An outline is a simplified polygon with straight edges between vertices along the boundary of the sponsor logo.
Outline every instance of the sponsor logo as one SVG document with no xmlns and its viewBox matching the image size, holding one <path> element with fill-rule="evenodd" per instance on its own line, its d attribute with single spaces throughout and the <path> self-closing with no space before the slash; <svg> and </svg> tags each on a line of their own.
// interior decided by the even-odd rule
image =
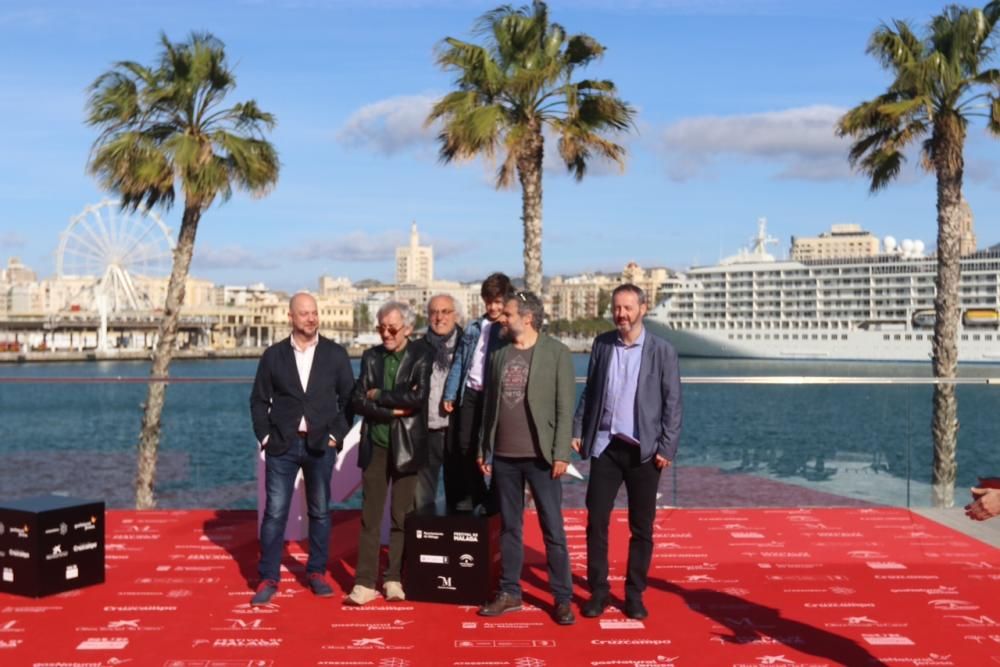
<svg viewBox="0 0 1000 667">
<path fill-rule="evenodd" d="M 447 555 L 430 554 L 420 554 L 419 561 L 420 563 L 441 564 L 449 564 L 449 558 Z"/>
<path fill-rule="evenodd" d="M 649 646 L 668 645 L 672 643 L 670 639 L 615 639 L 607 640 L 595 639 L 590 641 L 592 645 L 615 646 Z"/>
<path fill-rule="evenodd" d="M 907 569 L 907 566 L 901 563 L 890 561 L 867 561 L 866 564 L 869 568 L 877 570 Z"/>
<path fill-rule="evenodd" d="M 177 610 L 177 606 L 163 606 L 146 605 L 142 606 L 105 606 L 102 611 L 109 612 L 173 612 Z"/>
<path fill-rule="evenodd" d="M 330 627 L 336 629 L 351 628 L 364 629 L 368 631 L 391 631 L 404 630 L 409 625 L 414 622 L 400 619 L 396 619 L 390 623 L 331 623 Z"/>
<path fill-rule="evenodd" d="M 931 607 L 938 610 L 953 611 L 979 610 L 979 606 L 973 603 L 967 601 L 951 599 L 935 599 L 928 602 Z"/>
<path fill-rule="evenodd" d="M 453 585 L 451 576 L 437 575 L 438 582 L 437 589 L 440 590 L 457 590 Z"/>
<path fill-rule="evenodd" d="M 98 542 L 85 542 L 83 543 L 75 544 L 72 549 L 74 553 L 79 552 L 85 551 L 94 550 L 98 548 Z"/>
<path fill-rule="evenodd" d="M 212 648 L 280 648 L 283 640 L 280 638 L 263 638 L 259 639 L 255 638 L 221 638 L 213 640 Z M 195 640 L 197 642 L 203 640 Z"/>
<path fill-rule="evenodd" d="M 13 569 L 5 566 L 2 570 L 2 581 L 7 582 L 14 582 L 14 574 Z"/>
<path fill-rule="evenodd" d="M 44 530 L 44 534 L 55 534 L 66 535 L 68 531 L 68 527 L 66 523 L 62 522 L 57 526 L 52 527 Z"/>
<path fill-rule="evenodd" d="M 738 539 L 764 539 L 765 535 L 761 533 L 757 532 L 745 531 L 735 531 L 730 533 L 731 537 Z"/>
<path fill-rule="evenodd" d="M 629 619 L 606 619 L 602 618 L 599 623 L 602 630 L 643 630 L 645 627 L 642 621 Z"/>
<path fill-rule="evenodd" d="M 832 603 L 806 603 L 803 605 L 807 608 L 873 608 L 877 605 L 873 603 L 865 603 L 836 602 Z"/>
<path fill-rule="evenodd" d="M 871 645 L 900 645 L 911 646 L 915 644 L 910 638 L 896 633 L 862 633 L 862 637 L 865 642 Z"/>
<path fill-rule="evenodd" d="M 25 632 L 22 628 L 17 627 L 17 620 L 10 620 L 0 625 L 0 633 L 9 632 Z"/>
<path fill-rule="evenodd" d="M 541 639 L 463 639 L 454 641 L 455 648 L 554 648 L 556 644 L 555 640 Z"/>
<path fill-rule="evenodd" d="M 1000 624 L 988 616 L 982 615 L 977 617 L 961 615 L 946 615 L 945 618 L 951 618 L 960 619 L 964 622 L 958 624 L 958 627 L 995 627 L 1000 626 Z"/>
<path fill-rule="evenodd" d="M 0 649 L 14 649 L 24 641 L 20 639 L 16 639 L 4 640 L 0 639 Z"/>
<path fill-rule="evenodd" d="M 27 539 L 29 536 L 30 531 L 30 527 L 26 524 L 23 526 L 11 526 L 8 531 L 13 535 L 20 538 Z"/>
<path fill-rule="evenodd" d="M 80 522 L 73 524 L 73 530 L 90 531 L 96 529 L 97 520 L 97 516 L 91 516 L 89 521 Z"/>
<path fill-rule="evenodd" d="M 401 645 L 387 644 L 382 637 L 363 637 L 352 639 L 350 645 L 325 645 L 321 648 L 328 650 L 402 650 L 410 650 L 414 648 L 412 645 Z M 392 666 L 403 664 L 395 662 L 388 662 L 381 660 L 378 665 Z M 388 659 L 391 661 L 395 659 Z"/>
<path fill-rule="evenodd" d="M 469 568 L 474 567 L 474 559 L 472 555 L 468 554 L 463 554 L 459 556 L 459 566 L 465 568 Z"/>
<path fill-rule="evenodd" d="M 53 546 L 51 553 L 45 555 L 45 560 L 53 560 L 65 558 L 69 555 L 68 552 L 64 551 L 61 544 L 57 544 Z"/>
<path fill-rule="evenodd" d="M 868 616 L 849 616 L 843 618 L 841 623 L 826 623 L 824 626 L 834 628 L 858 628 L 862 627 L 869 628 L 899 628 L 908 627 L 908 623 L 889 623 L 876 620 Z"/>
<path fill-rule="evenodd" d="M 440 531 L 429 531 L 420 529 L 416 529 L 416 538 L 419 540 L 438 540 L 443 537 L 444 533 Z"/>
<path fill-rule="evenodd" d="M 79 567 L 75 564 L 71 564 L 66 567 L 64 575 L 66 580 L 70 580 L 75 579 L 79 577 Z"/>
<path fill-rule="evenodd" d="M 30 554 L 26 551 L 19 549 L 8 549 L 8 555 L 14 558 L 26 559 L 30 559 Z"/>
<path fill-rule="evenodd" d="M 479 532 L 470 532 L 454 531 L 452 535 L 454 542 L 479 542 Z"/>
<path fill-rule="evenodd" d="M 84 640 L 76 646 L 77 650 L 123 650 L 129 645 L 129 639 L 124 637 L 92 637 Z"/>
<path fill-rule="evenodd" d="M 930 653 L 925 657 L 885 657 L 881 660 L 886 664 L 895 664 L 912 665 L 922 667 L 954 667 L 956 663 L 950 660 L 950 654 L 946 655 L 942 655 L 934 653 Z"/>
</svg>

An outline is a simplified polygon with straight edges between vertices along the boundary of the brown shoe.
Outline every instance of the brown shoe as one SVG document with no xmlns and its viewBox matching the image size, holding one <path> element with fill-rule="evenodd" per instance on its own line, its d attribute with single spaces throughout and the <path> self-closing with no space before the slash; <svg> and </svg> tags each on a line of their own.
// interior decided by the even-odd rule
<svg viewBox="0 0 1000 667">
<path fill-rule="evenodd" d="M 575 617 L 572 610 L 571 604 L 567 602 L 557 604 L 553 614 L 553 619 L 560 625 L 571 625 L 575 623 Z"/>
<path fill-rule="evenodd" d="M 477 613 L 481 616 L 498 616 L 510 612 L 520 611 L 522 608 L 522 602 L 520 597 L 516 597 L 504 592 L 500 592 L 493 601 L 480 607 Z"/>
</svg>

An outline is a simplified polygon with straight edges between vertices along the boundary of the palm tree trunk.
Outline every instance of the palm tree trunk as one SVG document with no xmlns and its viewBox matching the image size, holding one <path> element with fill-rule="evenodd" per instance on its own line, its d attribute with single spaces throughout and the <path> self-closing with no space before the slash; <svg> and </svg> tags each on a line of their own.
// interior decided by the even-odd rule
<svg viewBox="0 0 1000 667">
<path fill-rule="evenodd" d="M 955 379 L 957 368 L 957 339 L 960 314 L 960 217 L 962 213 L 963 150 L 965 131 L 957 117 L 944 114 L 936 119 L 932 140 L 934 165 L 937 177 L 937 267 L 933 348 L 933 370 L 935 378 L 947 381 L 935 385 L 933 399 L 932 433 L 934 446 L 932 480 L 932 502 L 935 507 L 954 507 L 954 486 L 957 472 L 956 453 L 958 428 L 956 386 L 947 380 Z"/>
<path fill-rule="evenodd" d="M 185 286 L 193 254 L 196 233 L 202 210 L 200 206 L 186 203 L 177 245 L 174 251 L 173 264 L 156 346 L 153 356 L 148 389 L 138 447 L 138 458 L 136 482 L 136 509 L 148 509 L 155 507 L 154 487 L 162 413 L 169 367 L 175 350 L 179 317 L 184 297 Z"/>
<path fill-rule="evenodd" d="M 542 266 L 542 168 L 544 152 L 544 143 L 540 124 L 530 132 L 531 136 L 522 148 L 517 163 L 518 173 L 522 188 L 523 255 L 525 284 L 527 290 L 541 296 L 543 271 Z"/>
</svg>

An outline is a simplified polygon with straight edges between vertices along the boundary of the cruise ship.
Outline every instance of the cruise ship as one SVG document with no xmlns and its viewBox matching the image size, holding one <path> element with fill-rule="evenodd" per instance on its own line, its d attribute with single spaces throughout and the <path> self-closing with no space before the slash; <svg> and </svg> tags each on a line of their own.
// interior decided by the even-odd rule
<svg viewBox="0 0 1000 667">
<path fill-rule="evenodd" d="M 864 256 L 820 259 L 776 260 L 765 248 L 777 241 L 766 234 L 766 219 L 761 219 L 750 247 L 714 266 L 694 267 L 663 286 L 657 303 L 646 320 L 652 331 L 671 341 L 681 356 L 760 359 L 871 361 L 927 361 L 932 355 L 936 258 L 923 254 L 921 242 L 905 241 L 898 246 L 890 236 L 885 239 L 884 248 Z M 961 260 L 961 317 L 958 345 L 960 363 L 1000 363 L 1000 246 L 966 255 Z"/>
</svg>

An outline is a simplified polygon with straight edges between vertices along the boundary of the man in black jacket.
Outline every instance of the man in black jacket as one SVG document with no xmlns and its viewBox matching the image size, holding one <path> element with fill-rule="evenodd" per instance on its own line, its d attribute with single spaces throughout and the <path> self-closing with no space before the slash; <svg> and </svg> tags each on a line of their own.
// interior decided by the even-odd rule
<svg viewBox="0 0 1000 667">
<path fill-rule="evenodd" d="M 343 347 L 319 335 L 318 309 L 315 299 L 305 292 L 293 296 L 289 305 L 290 336 L 269 347 L 260 359 L 250 400 L 250 411 L 257 440 L 266 453 L 266 502 L 260 533 L 259 587 L 250 604 L 265 605 L 278 590 L 284 535 L 295 478 L 301 468 L 304 477 L 309 521 L 309 553 L 307 573 L 310 588 L 317 596 L 328 597 L 334 593 L 325 579 L 330 531 L 329 500 L 330 479 L 337 451 L 350 428 L 353 417 L 350 404 L 353 376 L 349 358 Z"/>
<path fill-rule="evenodd" d="M 412 511 L 418 471 L 427 463 L 427 404 L 433 356 L 429 344 L 422 340 L 409 343 L 415 316 L 407 304 L 389 301 L 379 309 L 377 316 L 379 333 L 383 344 L 366 351 L 362 358 L 360 375 L 354 388 L 353 405 L 357 413 L 364 417 L 359 448 L 359 465 L 362 469 L 362 515 L 355 584 L 345 603 L 353 605 L 364 605 L 377 597 L 376 585 L 380 540 L 380 527 L 388 486 L 392 481 L 389 562 L 384 578 L 385 600 L 397 601 L 406 599 L 401 583 L 401 572 L 405 518 Z"/>
</svg>

